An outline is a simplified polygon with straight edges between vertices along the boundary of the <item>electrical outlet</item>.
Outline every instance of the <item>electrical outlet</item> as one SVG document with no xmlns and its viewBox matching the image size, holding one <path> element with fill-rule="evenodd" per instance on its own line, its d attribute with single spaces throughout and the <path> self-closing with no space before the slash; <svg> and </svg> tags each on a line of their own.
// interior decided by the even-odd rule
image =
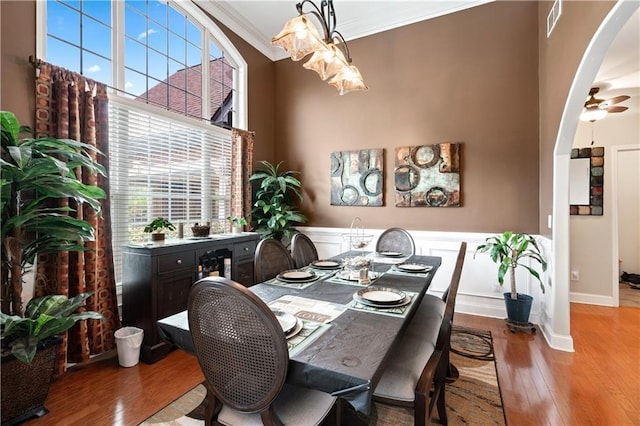
<svg viewBox="0 0 640 426">
<path fill-rule="evenodd" d="M 579 271 L 577 270 L 571 270 L 570 277 L 571 281 L 579 281 Z"/>
</svg>

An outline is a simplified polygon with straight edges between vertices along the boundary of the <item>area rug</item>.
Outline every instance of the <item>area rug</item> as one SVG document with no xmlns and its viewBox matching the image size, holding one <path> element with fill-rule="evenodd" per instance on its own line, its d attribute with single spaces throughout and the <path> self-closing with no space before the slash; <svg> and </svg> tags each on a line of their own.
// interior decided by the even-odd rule
<svg viewBox="0 0 640 426">
<path fill-rule="evenodd" d="M 451 363 L 458 368 L 460 376 L 455 382 L 446 385 L 446 401 L 448 421 L 450 425 L 506 425 L 496 370 L 491 333 L 486 331 L 454 326 L 451 339 Z M 142 423 L 141 426 L 200 426 L 204 424 L 203 418 L 204 410 L 202 405 L 206 392 L 202 383 Z M 390 406 L 376 403 L 369 420 L 371 426 L 413 425 L 413 415 L 411 409 Z"/>
</svg>

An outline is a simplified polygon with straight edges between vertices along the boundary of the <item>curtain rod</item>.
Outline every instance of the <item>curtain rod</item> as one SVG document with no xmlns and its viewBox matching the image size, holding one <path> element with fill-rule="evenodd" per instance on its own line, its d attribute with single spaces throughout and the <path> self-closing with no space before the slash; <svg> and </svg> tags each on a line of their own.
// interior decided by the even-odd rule
<svg viewBox="0 0 640 426">
<path fill-rule="evenodd" d="M 45 62 L 40 59 L 36 58 L 35 57 L 30 55 L 29 58 L 29 62 L 36 68 L 40 68 L 43 63 Z"/>
</svg>

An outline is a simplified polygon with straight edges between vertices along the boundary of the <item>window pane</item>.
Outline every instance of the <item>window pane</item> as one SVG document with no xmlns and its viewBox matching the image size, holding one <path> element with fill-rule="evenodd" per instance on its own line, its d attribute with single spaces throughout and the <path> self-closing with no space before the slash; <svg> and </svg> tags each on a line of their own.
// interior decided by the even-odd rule
<svg viewBox="0 0 640 426">
<path fill-rule="evenodd" d="M 149 62 L 148 71 L 148 75 L 153 77 L 159 80 L 165 80 L 167 77 L 168 61 L 167 57 L 149 49 L 148 52 L 148 58 Z"/>
<path fill-rule="evenodd" d="M 173 34 L 174 33 L 169 33 L 169 57 L 178 62 L 182 64 L 186 64 L 186 40 Z"/>
<path fill-rule="evenodd" d="M 187 20 L 186 17 L 179 12 L 169 6 L 169 27 L 170 31 L 181 37 L 186 39 L 186 24 Z"/>
<path fill-rule="evenodd" d="M 223 56 L 222 52 L 213 41 L 210 41 L 209 46 L 209 48 L 211 59 L 217 59 L 222 57 Z"/>
<path fill-rule="evenodd" d="M 168 83 L 173 86 L 179 88 L 184 91 L 187 87 L 186 80 L 187 73 L 183 65 L 170 60 L 169 63 L 169 74 Z"/>
<path fill-rule="evenodd" d="M 146 14 L 147 6 L 147 1 L 145 0 L 125 0 L 125 8 L 133 8 L 137 9 L 139 13 Z"/>
<path fill-rule="evenodd" d="M 201 97 L 196 95 L 186 94 L 187 108 L 187 113 L 191 116 L 199 118 L 203 116 L 202 109 L 202 101 Z"/>
<path fill-rule="evenodd" d="M 151 78 L 147 78 L 147 83 L 149 88 L 147 96 L 149 102 L 157 106 L 164 108 L 168 107 L 168 88 L 166 83 Z"/>
<path fill-rule="evenodd" d="M 80 13 L 58 2 L 51 1 L 47 3 L 47 33 L 55 36 L 61 39 L 78 46 L 80 45 Z"/>
<path fill-rule="evenodd" d="M 147 98 L 146 89 L 146 75 L 129 69 L 125 67 L 125 91 L 128 93 L 138 97 L 137 100 L 141 100 L 146 102 Z"/>
<path fill-rule="evenodd" d="M 84 1 L 82 6 L 83 8 L 83 13 L 90 16 L 94 18 L 100 22 L 110 27 L 111 25 L 111 1 L 105 0 L 94 0 L 90 1 Z"/>
<path fill-rule="evenodd" d="M 187 78 L 187 91 L 193 94 L 198 94 L 198 95 L 202 93 L 202 75 L 199 71 L 197 66 L 196 68 L 187 68 L 186 72 Z"/>
<path fill-rule="evenodd" d="M 150 23 L 147 40 L 148 40 L 148 45 L 156 50 L 161 53 L 167 54 L 167 33 L 166 29 L 158 26 L 152 23 Z"/>
<path fill-rule="evenodd" d="M 184 91 L 173 87 L 169 87 L 169 109 L 176 112 L 183 114 L 187 111 L 186 99 L 186 95 Z"/>
<path fill-rule="evenodd" d="M 167 5 L 162 2 L 158 1 L 153 1 L 149 3 L 149 17 L 164 28 L 168 27 L 167 26 Z"/>
<path fill-rule="evenodd" d="M 146 47 L 142 44 L 126 36 L 125 41 L 125 60 L 126 66 L 146 74 L 147 64 L 146 51 Z"/>
<path fill-rule="evenodd" d="M 83 57 L 83 67 L 82 74 L 96 81 L 111 85 L 111 71 L 110 67 L 111 61 L 92 54 L 85 51 Z"/>
<path fill-rule="evenodd" d="M 72 71 L 80 73 L 80 50 L 79 48 L 50 37 L 47 38 L 47 59 L 50 63 L 58 65 Z"/>
<path fill-rule="evenodd" d="M 202 33 L 201 29 L 196 26 L 190 21 L 188 19 L 187 24 L 187 40 L 195 45 L 200 48 L 201 46 L 202 37 Z"/>
<path fill-rule="evenodd" d="M 187 43 L 187 65 L 192 66 L 201 65 L 202 61 L 202 52 L 200 48 L 190 43 Z"/>
<path fill-rule="evenodd" d="M 111 36 L 111 29 L 108 27 L 86 16 L 83 16 L 83 23 L 82 36 L 83 42 L 82 47 L 95 53 L 105 57 L 111 60 L 111 44 L 110 40 Z"/>
<path fill-rule="evenodd" d="M 132 38 L 145 43 L 146 37 L 146 33 L 147 29 L 145 17 L 137 11 L 129 7 L 126 7 L 125 10 L 125 34 Z M 130 2 L 127 2 L 127 6 L 128 6 Z"/>
</svg>

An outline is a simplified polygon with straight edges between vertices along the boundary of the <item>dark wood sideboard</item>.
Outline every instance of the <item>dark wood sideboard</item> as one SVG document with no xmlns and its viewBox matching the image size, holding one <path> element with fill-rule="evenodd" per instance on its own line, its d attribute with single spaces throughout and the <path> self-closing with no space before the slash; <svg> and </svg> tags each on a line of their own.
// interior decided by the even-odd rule
<svg viewBox="0 0 640 426">
<path fill-rule="evenodd" d="M 192 239 L 170 240 L 158 243 L 129 244 L 123 247 L 123 272 L 122 317 L 124 326 L 134 326 L 144 330 L 144 340 L 141 348 L 140 359 L 147 363 L 154 363 L 167 355 L 171 347 L 160 339 L 157 327 L 157 320 L 185 310 L 191 285 L 198 279 L 199 259 L 208 252 L 229 250 L 232 259 L 231 278 L 246 286 L 254 285 L 254 269 L 253 265 L 256 246 L 260 238 L 259 234 L 246 232 L 241 234 L 218 234 L 206 239 Z"/>
</svg>

